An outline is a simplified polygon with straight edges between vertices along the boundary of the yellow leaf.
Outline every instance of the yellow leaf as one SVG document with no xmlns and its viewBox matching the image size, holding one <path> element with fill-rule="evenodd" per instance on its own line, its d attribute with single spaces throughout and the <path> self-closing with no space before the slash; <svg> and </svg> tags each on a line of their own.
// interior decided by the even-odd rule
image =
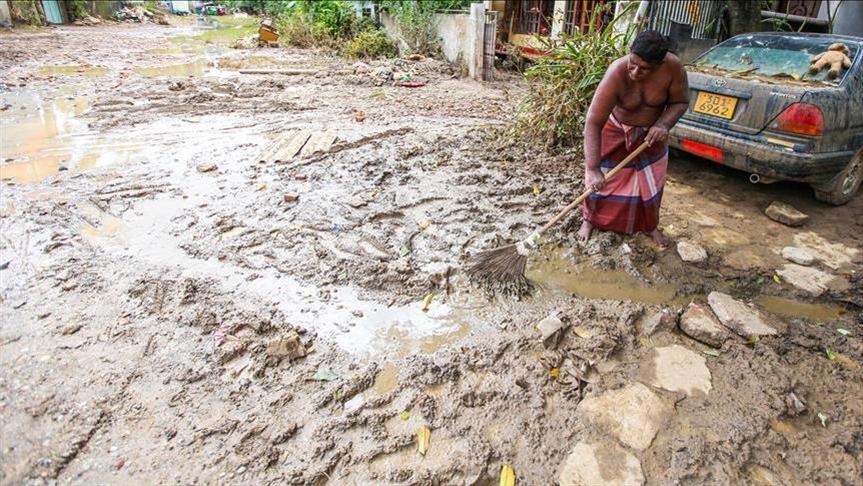
<svg viewBox="0 0 863 486">
<path fill-rule="evenodd" d="M 267 184 L 262 184 L 258 189 L 258 191 L 262 191 L 267 189 Z"/>
<path fill-rule="evenodd" d="M 429 446 L 430 438 L 430 429 L 425 426 L 421 426 L 417 433 L 417 438 L 418 450 L 419 454 L 424 456 L 428 450 Z"/>
<path fill-rule="evenodd" d="M 421 230 L 425 230 L 426 229 L 430 226 L 431 222 L 428 220 L 426 220 L 419 223 L 419 227 Z"/>
<path fill-rule="evenodd" d="M 423 300 L 423 304 L 422 311 L 427 312 L 434 297 L 434 293 L 429 293 Z"/>
<path fill-rule="evenodd" d="M 513 469 L 509 464 L 504 464 L 501 470 L 500 479 L 499 486 L 515 486 L 516 482 L 515 474 Z"/>
<path fill-rule="evenodd" d="M 533 192 L 534 195 L 537 196 L 542 192 L 542 190 L 539 185 L 534 184 L 532 188 Z"/>
<path fill-rule="evenodd" d="M 378 191 L 373 191 L 371 194 L 371 198 L 374 198 L 378 195 Z"/>
<path fill-rule="evenodd" d="M 560 371 L 558 368 L 554 368 L 550 370 L 550 374 L 551 376 L 556 378 L 559 377 L 560 373 Z"/>
</svg>

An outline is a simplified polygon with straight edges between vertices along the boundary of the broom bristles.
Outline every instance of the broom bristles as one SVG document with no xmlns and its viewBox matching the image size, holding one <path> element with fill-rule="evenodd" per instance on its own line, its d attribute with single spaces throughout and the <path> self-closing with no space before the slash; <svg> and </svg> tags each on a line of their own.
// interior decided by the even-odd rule
<svg viewBox="0 0 863 486">
<path fill-rule="evenodd" d="M 502 293 L 511 295 L 522 296 L 529 294 L 532 290 L 532 285 L 525 275 L 527 256 L 520 253 L 515 244 L 477 253 L 468 260 L 470 265 L 466 272 L 472 282 L 477 285 L 492 293 Z"/>
</svg>

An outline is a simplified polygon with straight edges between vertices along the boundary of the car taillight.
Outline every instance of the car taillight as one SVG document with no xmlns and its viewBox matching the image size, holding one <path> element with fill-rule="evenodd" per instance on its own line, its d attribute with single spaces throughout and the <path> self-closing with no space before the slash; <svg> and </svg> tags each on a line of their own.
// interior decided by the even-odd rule
<svg viewBox="0 0 863 486">
<path fill-rule="evenodd" d="M 806 103 L 794 103 L 782 112 L 770 126 L 770 128 L 780 131 L 810 136 L 820 136 L 823 132 L 824 125 L 823 120 L 823 115 L 819 107 L 815 105 Z"/>
<path fill-rule="evenodd" d="M 682 142 L 682 146 L 683 150 L 692 154 L 721 163 L 723 160 L 723 150 L 717 147 L 699 142 L 689 139 L 684 139 Z"/>
</svg>

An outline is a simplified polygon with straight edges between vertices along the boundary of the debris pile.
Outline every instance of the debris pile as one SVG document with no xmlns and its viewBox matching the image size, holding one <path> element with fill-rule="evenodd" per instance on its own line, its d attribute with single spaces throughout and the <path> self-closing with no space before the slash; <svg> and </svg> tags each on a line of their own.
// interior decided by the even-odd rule
<svg viewBox="0 0 863 486">
<path fill-rule="evenodd" d="M 132 22 L 153 22 L 162 25 L 168 25 L 167 17 L 164 13 L 158 12 L 154 13 L 142 7 L 130 7 L 126 6 L 115 12 L 115 19 L 119 21 Z"/>
</svg>

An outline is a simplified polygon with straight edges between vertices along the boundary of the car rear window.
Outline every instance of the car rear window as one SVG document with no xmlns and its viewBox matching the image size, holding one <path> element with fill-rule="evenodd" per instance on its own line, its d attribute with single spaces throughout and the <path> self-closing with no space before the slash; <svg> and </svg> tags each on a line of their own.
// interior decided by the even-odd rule
<svg viewBox="0 0 863 486">
<path fill-rule="evenodd" d="M 695 60 L 694 65 L 733 72 L 745 72 L 763 76 L 789 76 L 795 79 L 825 81 L 840 83 L 849 70 L 844 70 L 837 80 L 828 80 L 826 68 L 815 75 L 809 75 L 808 70 L 812 57 L 827 50 L 832 43 L 843 42 L 849 49 L 849 57 L 853 62 L 859 48 L 859 44 L 840 39 L 789 35 L 772 35 L 764 36 L 750 35 L 733 38 L 718 45 Z"/>
</svg>

